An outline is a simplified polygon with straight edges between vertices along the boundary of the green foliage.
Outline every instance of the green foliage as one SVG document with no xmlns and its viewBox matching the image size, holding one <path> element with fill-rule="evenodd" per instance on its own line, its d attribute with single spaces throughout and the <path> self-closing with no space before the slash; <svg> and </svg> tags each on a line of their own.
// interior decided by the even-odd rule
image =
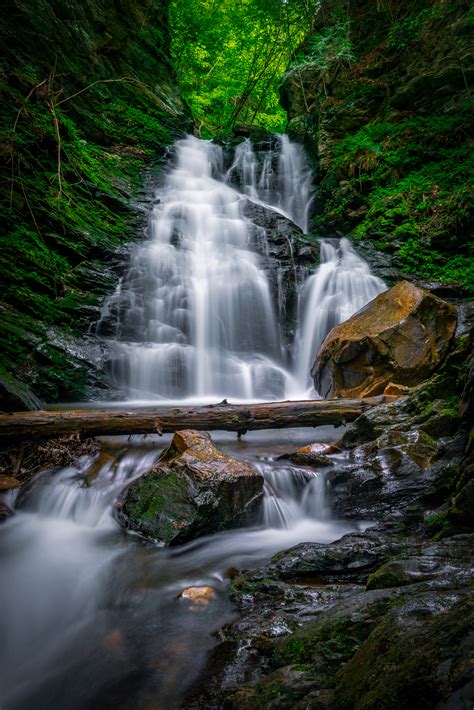
<svg viewBox="0 0 474 710">
<path fill-rule="evenodd" d="M 341 20 L 321 29 L 318 33 L 310 36 L 306 41 L 304 47 L 305 51 L 297 54 L 290 68 L 290 74 L 296 70 L 300 70 L 309 66 L 314 67 L 322 73 L 330 69 L 334 70 L 340 66 L 345 64 L 349 64 L 355 61 L 354 49 L 349 34 L 349 27 L 347 23 Z"/>
<path fill-rule="evenodd" d="M 437 8 L 424 8 L 417 13 L 411 14 L 393 23 L 390 27 L 388 34 L 387 47 L 397 49 L 405 49 L 416 39 L 426 21 L 436 16 L 437 12 Z"/>
<path fill-rule="evenodd" d="M 448 115 L 414 116 L 398 123 L 376 123 L 367 125 L 354 134 L 346 137 L 334 147 L 332 152 L 331 169 L 348 181 L 352 188 L 344 194 L 338 193 L 327 204 L 328 211 L 336 215 L 347 209 L 347 200 L 353 199 L 355 190 L 367 199 L 368 207 L 364 217 L 352 234 L 357 238 L 371 237 L 379 248 L 386 248 L 388 244 L 397 249 L 396 262 L 405 271 L 428 279 L 462 283 L 474 293 L 474 268 L 472 260 L 473 242 L 463 238 L 472 224 L 474 203 L 471 186 L 474 176 L 474 160 L 464 144 L 469 133 L 471 105 L 466 105 L 461 111 Z"/>
<path fill-rule="evenodd" d="M 0 366 L 32 385 L 35 392 L 46 399 L 79 396 L 85 383 L 86 368 L 51 343 L 51 330 L 74 334 L 82 334 L 94 315 L 98 300 L 111 285 L 109 276 L 97 274 L 93 264 L 111 254 L 121 242 L 130 240 L 136 232 L 138 216 L 130 207 L 133 193 L 141 187 L 144 161 L 157 160 L 167 144 L 189 123 L 189 117 L 170 80 L 169 52 L 165 5 L 149 0 L 140 5 L 131 0 L 121 2 L 121 10 L 100 0 L 86 0 L 80 4 L 65 0 L 58 5 L 48 0 L 41 0 L 40 4 L 16 4 L 2 20 L 2 65 L 0 71 L 0 154 L 4 170 L 0 188 L 0 217 L 4 230 L 0 260 L 0 320 L 3 347 L 0 359 Z M 124 26 L 124 12 L 129 26 Z"/>
<path fill-rule="evenodd" d="M 211 137 L 218 131 L 231 128 L 237 123 L 261 126 L 270 131 L 283 131 L 286 124 L 286 116 L 279 104 L 278 86 L 281 76 L 288 65 L 292 54 L 304 36 L 303 14 L 308 11 L 307 4 L 295 0 L 285 3 L 275 0 L 223 0 L 217 3 L 213 0 L 173 0 L 171 4 L 172 48 L 179 83 L 184 96 L 191 107 L 198 129 L 203 136 Z"/>
</svg>

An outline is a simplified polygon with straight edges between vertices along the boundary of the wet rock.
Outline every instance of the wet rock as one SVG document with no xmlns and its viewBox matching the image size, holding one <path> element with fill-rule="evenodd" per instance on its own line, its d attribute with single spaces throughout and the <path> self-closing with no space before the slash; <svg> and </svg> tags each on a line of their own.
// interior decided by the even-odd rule
<svg viewBox="0 0 474 710">
<path fill-rule="evenodd" d="M 216 599 L 216 595 L 214 589 L 208 586 L 204 586 L 202 587 L 190 587 L 185 589 L 177 596 L 177 600 L 188 605 L 189 612 L 197 612 L 208 606 L 210 602 Z"/>
<path fill-rule="evenodd" d="M 474 527 L 474 478 L 471 478 L 459 491 L 454 498 L 452 506 L 449 512 L 450 519 L 458 524 L 470 527 Z"/>
<path fill-rule="evenodd" d="M 400 521 L 407 516 L 414 515 L 421 524 L 421 512 L 416 515 L 416 505 L 428 491 L 432 489 L 446 464 L 446 460 L 451 460 L 453 464 L 459 461 L 462 455 L 462 440 L 443 444 L 446 458 L 437 459 L 442 449 L 441 445 L 421 430 L 405 431 L 392 427 L 375 439 L 351 450 L 347 464 L 341 463 L 327 474 L 329 497 L 335 514 L 342 516 L 381 521 Z"/>
<path fill-rule="evenodd" d="M 409 394 L 410 390 L 408 387 L 394 383 L 390 382 L 385 388 L 383 394 L 387 396 L 405 396 Z"/>
<path fill-rule="evenodd" d="M 87 470 L 86 481 L 86 486 L 92 486 L 99 473 L 105 469 L 112 470 L 117 466 L 117 459 L 112 455 L 105 451 L 100 451 L 90 468 Z"/>
<path fill-rule="evenodd" d="M 22 485 L 21 481 L 20 481 L 15 478 L 8 476 L 4 475 L 0 475 L 0 492 L 20 487 Z"/>
<path fill-rule="evenodd" d="M 275 556 L 272 560 L 268 568 L 273 575 L 277 575 L 280 579 L 318 582 L 326 584 L 337 582 L 364 584 L 370 572 L 376 570 L 386 558 L 400 551 L 403 547 L 399 541 L 387 537 L 379 530 L 369 530 L 362 534 L 350 534 L 331 544 L 303 543 Z"/>
<path fill-rule="evenodd" d="M 340 448 L 334 445 L 315 443 L 300 448 L 295 452 L 289 455 L 290 460 L 298 464 L 313 466 L 320 466 L 324 467 L 333 465 L 333 462 L 328 456 L 342 452 Z"/>
<path fill-rule="evenodd" d="M 173 545 L 182 543 L 203 535 L 238 526 L 252 520 L 260 508 L 264 480 L 249 464 L 238 461 L 224 454 L 215 447 L 208 433 L 187 430 L 175 433 L 170 447 L 163 453 L 157 466 L 129 486 L 117 511 L 118 520 L 123 526 L 137 531 L 148 537 Z"/>
<path fill-rule="evenodd" d="M 265 257 L 266 271 L 275 301 L 279 306 L 278 321 L 283 324 L 286 335 L 290 336 L 293 326 L 293 320 L 297 302 L 296 284 L 309 274 L 309 269 L 314 269 L 318 263 L 319 257 L 319 247 L 315 248 L 305 241 L 301 229 L 289 219 L 276 211 L 245 199 L 243 206 L 243 215 L 256 225 L 254 237 L 258 251 Z"/>
<path fill-rule="evenodd" d="M 472 534 L 436 543 L 412 539 L 396 552 L 396 546 L 387 551 L 396 556 L 385 563 L 405 567 L 405 574 L 399 584 L 366 590 L 352 584 L 348 574 L 347 585 L 314 586 L 301 581 L 297 584 L 279 580 L 277 564 L 255 572 L 243 573 L 233 584 L 233 600 L 243 616 L 223 631 L 221 647 L 227 644 L 226 662 L 209 682 L 199 701 L 189 707 L 211 707 L 250 708 L 254 707 L 297 708 L 364 708 L 435 707 L 442 700 L 448 704 L 439 707 L 468 708 L 472 698 L 472 666 L 473 638 L 469 625 L 473 612 L 470 596 Z M 348 536 L 339 543 L 348 550 L 360 538 L 356 545 L 364 546 L 363 539 L 366 535 L 381 546 L 393 542 L 380 531 L 372 530 L 358 536 Z M 455 705 L 459 697 L 465 704 Z"/>
<path fill-rule="evenodd" d="M 369 710 L 424 707 L 470 708 L 474 697 L 472 658 L 474 639 L 471 631 L 474 620 L 474 604 L 465 593 L 427 593 L 409 596 L 404 603 L 398 604 L 378 623 L 377 627 L 336 675 L 333 702 L 335 707 L 359 707 Z M 462 696 L 463 702 L 458 704 Z"/>
<path fill-rule="evenodd" d="M 410 386 L 416 385 L 429 377 L 445 357 L 456 328 L 457 316 L 456 307 L 406 281 L 402 281 L 391 289 L 381 294 L 347 321 L 333 328 L 322 345 L 311 371 L 317 390 L 325 397 L 360 397 L 381 394 L 389 383 Z"/>
<path fill-rule="evenodd" d="M 412 542 L 404 548 L 402 552 L 396 555 L 395 559 L 390 559 L 367 578 L 367 589 L 378 589 L 403 586 L 425 582 L 430 582 L 430 588 L 448 588 L 468 586 L 472 582 L 473 576 L 471 561 L 474 540 L 472 535 L 457 535 L 444 540 L 422 544 Z M 437 584 L 432 584 L 435 579 Z"/>
</svg>

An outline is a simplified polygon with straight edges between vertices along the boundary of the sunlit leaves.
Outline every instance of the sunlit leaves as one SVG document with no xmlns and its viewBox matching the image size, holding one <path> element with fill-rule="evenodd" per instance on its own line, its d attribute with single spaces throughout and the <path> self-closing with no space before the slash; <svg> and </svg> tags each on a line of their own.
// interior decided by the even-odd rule
<svg viewBox="0 0 474 710">
<path fill-rule="evenodd" d="M 303 38 L 306 27 L 301 14 L 302 0 L 292 0 L 286 3 L 278 0 L 174 0 L 171 5 L 172 49 L 181 89 L 193 112 L 198 127 L 203 135 L 211 135 L 217 131 L 230 128 L 237 123 L 259 125 L 273 131 L 285 130 L 286 117 L 278 102 L 278 84 L 291 59 L 291 55 Z"/>
</svg>

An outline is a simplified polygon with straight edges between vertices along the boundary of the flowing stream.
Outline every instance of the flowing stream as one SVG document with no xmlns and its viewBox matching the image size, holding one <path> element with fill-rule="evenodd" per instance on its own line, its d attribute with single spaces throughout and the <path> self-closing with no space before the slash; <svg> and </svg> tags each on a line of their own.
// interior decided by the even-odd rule
<svg viewBox="0 0 474 710">
<path fill-rule="evenodd" d="M 120 530 L 113 517 L 113 503 L 124 486 L 152 466 L 167 438 L 130 441 L 116 437 L 104 442 L 105 461 L 84 457 L 76 465 L 57 472 L 44 472 L 21 498 L 16 514 L 1 526 L 2 583 L 0 587 L 0 707 L 4 710 L 28 710 L 32 708 L 105 709 L 179 708 L 184 694 L 201 669 L 216 640 L 212 633 L 233 617 L 226 595 L 228 568 L 250 568 L 275 553 L 303 541 L 330 542 L 363 525 L 330 519 L 323 472 L 278 461 L 278 455 L 315 439 L 314 430 L 279 431 L 276 445 L 274 432 L 250 433 L 246 441 L 237 441 L 232 435 L 216 432 L 213 436 L 219 446 L 233 456 L 251 461 L 265 477 L 265 489 L 261 523 L 255 527 L 220 533 L 174 548 L 159 547 Z M 216 594 L 207 606 L 193 606 L 177 598 L 185 587 L 210 584 Z M 332 427 L 318 429 L 319 441 L 335 439 Z"/>
<path fill-rule="evenodd" d="M 51 708 L 74 710 L 178 708 L 216 642 L 213 634 L 234 614 L 226 595 L 229 568 L 248 568 L 300 542 L 314 541 L 327 543 L 364 524 L 332 520 L 323 470 L 292 465 L 278 456 L 314 441 L 334 441 L 337 437 L 331 426 L 315 430 L 251 433 L 240 442 L 233 435 L 215 432 L 212 439 L 228 454 L 250 461 L 265 478 L 261 520 L 253 527 L 216 534 L 176 548 L 162 547 L 120 530 L 112 514 L 119 493 L 135 478 L 149 470 L 169 438 L 105 439 L 100 457 L 84 457 L 74 466 L 57 471 L 45 471 L 8 503 L 17 511 L 0 529 L 2 580 L 0 587 L 0 710 Z M 321 239 L 321 265 L 299 282 L 296 267 L 297 325 L 292 344 L 286 341 L 268 271 L 270 235 L 244 215 L 248 202 L 287 218 L 307 232 L 311 205 L 311 170 L 301 148 L 280 135 L 267 153 L 255 150 L 249 141 L 241 142 L 227 166 L 223 149 L 213 143 L 190 137 L 177 142 L 173 162 L 156 194 L 148 240 L 132 248 L 129 268 L 103 309 L 96 335 L 107 343 L 109 377 L 130 400 L 181 402 L 315 397 L 308 374 L 314 354 L 329 330 L 386 288 L 345 240 Z M 215 595 L 207 605 L 193 606 L 178 597 L 184 588 L 194 585 L 211 585 Z"/>
</svg>

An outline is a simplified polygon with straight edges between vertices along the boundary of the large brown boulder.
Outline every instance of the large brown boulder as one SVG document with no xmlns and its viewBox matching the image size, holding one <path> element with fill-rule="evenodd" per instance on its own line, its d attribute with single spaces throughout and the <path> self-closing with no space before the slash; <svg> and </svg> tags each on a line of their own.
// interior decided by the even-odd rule
<svg viewBox="0 0 474 710">
<path fill-rule="evenodd" d="M 402 281 L 392 288 L 380 294 L 371 302 L 346 321 L 332 329 L 321 346 L 311 371 L 317 391 L 324 397 L 365 397 L 382 393 L 389 384 L 413 386 L 428 378 L 438 366 L 446 354 L 456 328 L 457 314 L 454 306 L 406 281 Z"/>
<path fill-rule="evenodd" d="M 117 518 L 123 526 L 137 531 L 150 538 L 174 545 L 183 543 L 202 535 L 238 526 L 252 521 L 258 511 L 262 499 L 263 479 L 252 466 L 244 462 L 235 460 L 218 450 L 207 432 L 187 430 L 175 433 L 171 445 L 167 448 L 154 468 L 131 484 L 117 510 Z"/>
</svg>

